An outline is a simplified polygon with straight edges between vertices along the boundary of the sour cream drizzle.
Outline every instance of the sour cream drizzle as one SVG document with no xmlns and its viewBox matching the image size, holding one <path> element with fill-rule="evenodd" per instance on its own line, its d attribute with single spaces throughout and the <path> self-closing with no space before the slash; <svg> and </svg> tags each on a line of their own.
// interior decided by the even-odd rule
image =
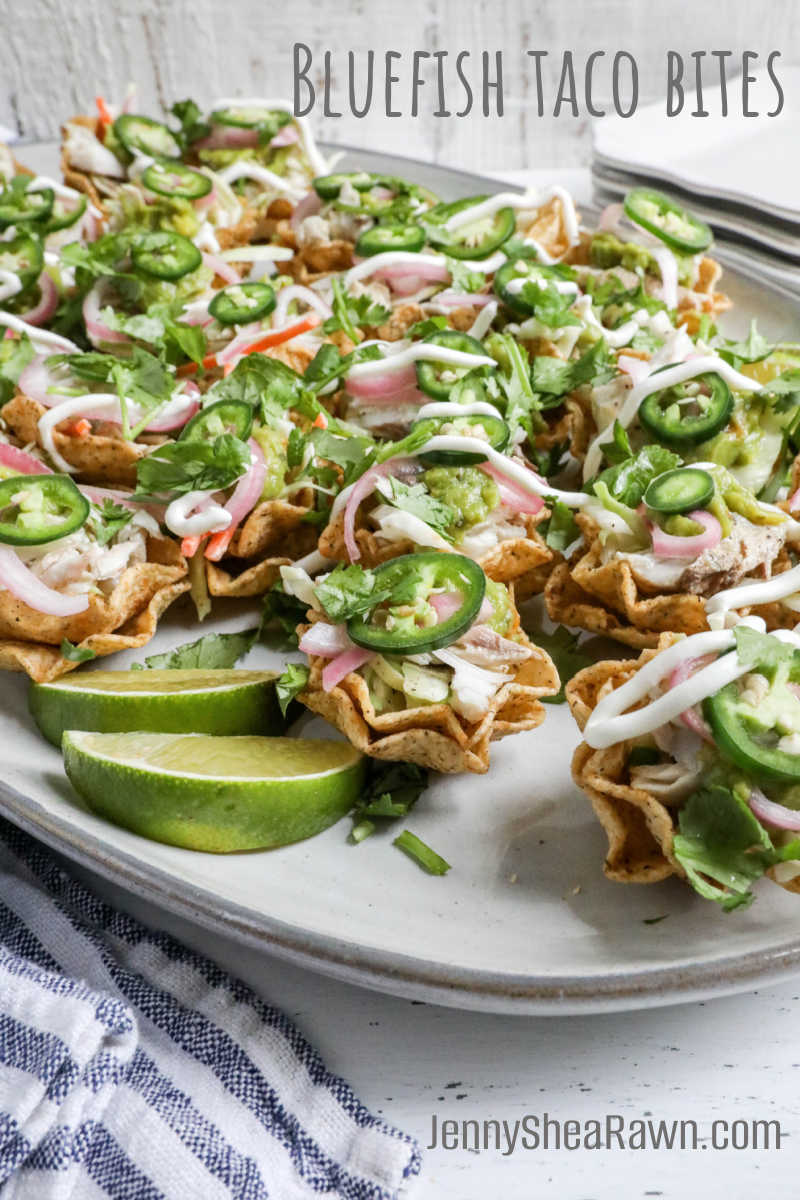
<svg viewBox="0 0 800 1200">
<path fill-rule="evenodd" d="M 217 173 L 224 183 L 229 184 L 242 178 L 253 179 L 285 194 L 294 200 L 299 201 L 306 193 L 283 177 L 271 171 L 261 164 L 246 160 L 241 160 L 230 165 Z"/>
<path fill-rule="evenodd" d="M 433 343 L 417 342 L 403 350 L 386 358 L 370 360 L 354 365 L 347 373 L 346 379 L 361 379 L 369 376 L 382 374 L 389 370 L 396 370 L 418 361 L 430 361 L 460 367 L 497 366 L 496 361 L 489 356 L 473 354 Z"/>
<path fill-rule="evenodd" d="M 348 270 L 344 278 L 345 285 L 348 289 L 352 283 L 359 281 L 387 268 L 397 265 L 412 265 L 447 268 L 447 260 L 444 255 L 434 254 L 422 254 L 409 251 L 386 251 L 379 254 L 370 256 Z M 462 265 L 469 270 L 484 274 L 492 274 L 508 260 L 501 250 L 483 260 L 461 260 Z"/>
<path fill-rule="evenodd" d="M 232 518 L 230 512 L 211 499 L 211 492 L 196 490 L 174 499 L 166 509 L 164 522 L 168 528 L 178 536 L 183 537 L 222 531 L 230 525 Z"/>
<path fill-rule="evenodd" d="M 502 415 L 497 408 L 485 401 L 476 401 L 464 404 L 460 404 L 447 401 L 445 402 L 435 402 L 423 405 L 417 412 L 418 419 L 423 419 L 429 417 L 449 417 L 454 419 L 460 417 L 476 415 L 488 415 L 502 419 Z"/>
<path fill-rule="evenodd" d="M 75 344 L 66 338 L 32 325 L 9 313 L 0 311 L 0 326 L 5 326 L 22 334 L 27 334 L 34 344 L 39 343 L 55 346 L 61 353 L 79 354 L 80 350 Z"/>
<path fill-rule="evenodd" d="M 732 387 L 748 393 L 761 392 L 762 385 L 735 370 L 726 362 L 718 356 L 710 354 L 688 360 L 652 374 L 634 385 L 631 389 L 617 417 L 623 428 L 627 428 L 634 419 L 643 400 L 652 393 L 683 383 L 709 372 L 717 373 Z M 604 430 L 594 438 L 588 449 L 584 470 L 586 478 L 596 473 L 602 463 L 601 442 L 606 440 L 608 431 Z"/>
<path fill-rule="evenodd" d="M 723 654 L 736 645 L 733 629 L 691 635 L 663 651 L 637 670 L 635 675 L 623 685 L 601 699 L 591 715 L 584 730 L 584 739 L 592 748 L 603 749 L 628 739 L 649 733 L 679 716 L 682 712 L 717 692 L 731 682 L 752 670 L 752 663 L 742 665 L 736 653 Z M 719 652 L 721 656 L 642 708 L 630 713 L 625 710 L 642 700 L 684 661 Z M 779 630 L 770 635 L 778 640 L 800 648 L 800 635 L 791 631 Z M 748 617 L 738 623 L 763 633 L 767 629 L 762 618 Z"/>
<path fill-rule="evenodd" d="M 706 614 L 722 614 L 732 610 L 778 601 L 800 590 L 800 566 L 796 566 L 767 580 L 762 580 L 727 589 L 716 594 L 705 601 Z"/>
<path fill-rule="evenodd" d="M 474 438 L 455 435 L 436 435 L 415 451 L 415 455 L 438 451 L 465 451 L 473 454 L 479 448 L 487 460 L 508 478 L 530 494 L 560 500 L 570 508 L 582 508 L 594 498 L 584 492 L 570 492 L 557 489 L 528 468 L 496 450 L 483 441 L 479 442 Z M 352 491 L 359 481 L 357 480 L 337 494 L 331 509 L 331 519 L 335 518 L 345 506 Z M 449 406 L 454 415 L 459 415 L 459 406 Z"/>
<path fill-rule="evenodd" d="M 557 198 L 561 204 L 567 235 L 571 246 L 579 240 L 579 229 L 577 215 L 572 198 L 566 190 L 556 185 L 541 193 L 532 190 L 521 193 L 501 192 L 481 202 L 454 214 L 445 222 L 445 229 L 451 232 L 480 220 L 493 216 L 502 208 L 509 207 L 519 211 L 539 208 L 551 198 Z"/>
</svg>

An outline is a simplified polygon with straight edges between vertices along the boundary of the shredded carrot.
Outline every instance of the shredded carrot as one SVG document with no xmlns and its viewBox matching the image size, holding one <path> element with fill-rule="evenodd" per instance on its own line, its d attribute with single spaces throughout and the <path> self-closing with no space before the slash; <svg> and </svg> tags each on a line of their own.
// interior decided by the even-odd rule
<svg viewBox="0 0 800 1200">
<path fill-rule="evenodd" d="M 328 421 L 325 415 L 321 412 L 317 414 L 312 426 L 313 428 L 327 429 L 328 425 Z"/>
<path fill-rule="evenodd" d="M 227 528 L 212 535 L 204 552 L 206 559 L 216 562 L 222 558 L 230 543 L 236 530 L 236 526 L 232 527 Z"/>
<path fill-rule="evenodd" d="M 95 98 L 96 105 L 99 115 L 100 124 L 104 127 L 112 125 L 114 120 L 103 97 L 99 95 Z"/>
<path fill-rule="evenodd" d="M 91 422 L 86 418 L 80 418 L 65 426 L 64 431 L 68 436 L 83 437 L 87 436 L 91 431 Z"/>
<path fill-rule="evenodd" d="M 208 535 L 186 535 L 181 542 L 181 554 L 188 559 L 194 556 L 203 540 Z"/>
<path fill-rule="evenodd" d="M 317 314 L 312 312 L 307 314 L 300 320 L 289 326 L 282 329 L 269 332 L 243 349 L 239 357 L 244 357 L 253 353 L 257 353 L 281 344 L 315 327 L 321 322 L 321 317 Z M 183 364 L 177 368 L 176 375 L 180 377 L 184 377 L 195 373 L 198 368 L 196 363 L 192 362 Z M 204 369 L 212 369 L 220 365 L 215 354 L 209 354 L 201 361 Z M 226 368 L 225 375 L 230 372 Z"/>
</svg>

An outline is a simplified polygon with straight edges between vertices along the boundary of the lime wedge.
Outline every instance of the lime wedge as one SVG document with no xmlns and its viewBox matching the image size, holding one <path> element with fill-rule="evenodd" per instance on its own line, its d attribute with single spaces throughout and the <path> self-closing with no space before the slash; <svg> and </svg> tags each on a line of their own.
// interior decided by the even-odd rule
<svg viewBox="0 0 800 1200">
<path fill-rule="evenodd" d="M 275 696 L 275 672 L 234 669 L 206 669 L 122 671 L 104 670 L 82 672 L 48 683 L 31 685 L 28 706 L 43 736 L 59 747 L 65 729 L 83 729 L 106 733 L 139 730 L 173 733 L 244 734 L 277 734 L 286 727 Z"/>
<path fill-rule="evenodd" d="M 104 733 L 68 730 L 62 741 L 67 777 L 94 812 L 145 837 L 181 847 L 217 853 L 274 847 L 314 836 L 350 811 L 360 792 L 364 775 L 364 757 L 348 743 L 278 737 L 213 737 L 205 735 L 128 732 Z"/>
</svg>

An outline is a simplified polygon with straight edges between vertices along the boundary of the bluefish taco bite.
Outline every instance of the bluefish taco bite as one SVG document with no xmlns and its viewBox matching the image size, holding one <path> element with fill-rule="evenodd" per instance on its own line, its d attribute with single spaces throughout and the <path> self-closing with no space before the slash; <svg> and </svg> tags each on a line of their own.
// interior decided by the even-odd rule
<svg viewBox="0 0 800 1200">
<path fill-rule="evenodd" d="M 567 698 L 585 738 L 573 758 L 573 776 L 589 797 L 610 841 L 605 874 L 619 882 L 654 882 L 674 874 L 686 879 L 700 895 L 730 910 L 751 902 L 751 885 L 766 874 L 792 892 L 800 890 L 800 800 L 797 795 L 800 778 L 800 710 L 795 677 L 800 678 L 800 637 L 788 629 L 767 635 L 759 618 L 746 618 L 731 628 L 682 638 L 663 634 L 657 649 L 645 651 L 638 661 L 600 663 L 577 674 L 567 686 Z"/>
<path fill-rule="evenodd" d="M 521 631 L 511 589 L 487 579 L 478 565 L 463 556 L 424 552 L 397 558 L 369 572 L 358 566 L 340 567 L 315 582 L 299 567 L 281 568 L 284 590 L 309 605 L 311 624 L 300 628 L 300 649 L 308 655 L 309 669 L 299 697 L 308 708 L 332 722 L 359 748 L 373 757 L 412 762 L 446 772 L 488 770 L 490 742 L 519 730 L 535 728 L 545 718 L 540 698 L 558 691 L 558 676 L 547 654 L 531 644 Z"/>
</svg>

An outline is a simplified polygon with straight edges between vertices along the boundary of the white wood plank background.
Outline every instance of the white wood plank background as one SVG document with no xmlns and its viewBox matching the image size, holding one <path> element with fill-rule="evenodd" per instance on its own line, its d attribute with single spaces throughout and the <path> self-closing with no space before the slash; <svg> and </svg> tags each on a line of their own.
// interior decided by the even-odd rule
<svg viewBox="0 0 800 1200">
<path fill-rule="evenodd" d="M 407 111 L 412 50 L 448 50 L 452 61 L 460 49 L 470 51 L 474 65 L 482 50 L 505 52 L 505 116 L 435 119 L 426 104 L 416 119 L 386 120 L 380 104 L 363 120 L 347 115 L 319 123 L 326 140 L 365 145 L 477 170 L 569 165 L 587 159 L 590 118 L 563 112 L 558 120 L 535 113 L 535 76 L 525 49 L 548 49 L 544 75 L 552 107 L 562 51 L 572 49 L 580 76 L 589 51 L 627 49 L 638 59 L 642 102 L 664 95 L 664 54 L 669 47 L 687 55 L 694 49 L 757 50 L 762 57 L 776 48 L 790 61 L 800 46 L 800 7 L 795 0 L 771 0 L 756 6 L 751 0 L 618 0 L 480 0 L 248 0 L 121 0 L 99 4 L 94 0 L 0 0 L 0 122 L 33 139 L 55 135 L 61 115 L 86 109 L 97 90 L 110 98 L 120 95 L 129 79 L 139 83 L 142 108 L 150 112 L 191 93 L 203 104 L 223 94 L 289 94 L 293 42 L 304 41 L 313 50 L 315 74 L 326 48 L 333 52 L 336 97 L 346 93 L 347 50 L 353 50 L 363 65 L 369 47 L 380 57 L 389 48 L 403 53 L 401 96 Z M 610 93 L 610 71 L 599 72 L 603 93 Z M 454 102 L 462 98 L 452 71 Z"/>
</svg>

